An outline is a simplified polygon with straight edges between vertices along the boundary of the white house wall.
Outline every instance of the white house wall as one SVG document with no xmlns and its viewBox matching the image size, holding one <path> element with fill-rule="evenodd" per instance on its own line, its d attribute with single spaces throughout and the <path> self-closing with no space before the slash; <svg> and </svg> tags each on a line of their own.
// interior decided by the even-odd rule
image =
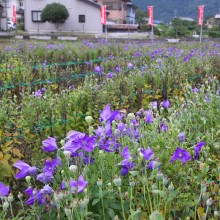
<svg viewBox="0 0 220 220">
<path fill-rule="evenodd" d="M 98 33 L 102 32 L 102 26 L 100 22 L 100 8 L 92 5 L 80 0 L 62 0 L 58 1 L 50 0 L 44 1 L 46 0 L 25 0 L 25 16 L 24 14 L 25 22 L 25 30 L 29 32 L 41 32 L 39 33 L 45 32 L 49 33 L 50 32 L 56 32 L 55 25 L 48 22 L 43 23 L 41 22 L 32 22 L 32 11 L 42 11 L 44 7 L 48 4 L 56 2 L 65 5 L 68 11 L 70 16 L 65 22 L 60 25 L 59 31 L 89 33 Z M 79 23 L 79 15 L 85 15 L 85 23 Z"/>
</svg>

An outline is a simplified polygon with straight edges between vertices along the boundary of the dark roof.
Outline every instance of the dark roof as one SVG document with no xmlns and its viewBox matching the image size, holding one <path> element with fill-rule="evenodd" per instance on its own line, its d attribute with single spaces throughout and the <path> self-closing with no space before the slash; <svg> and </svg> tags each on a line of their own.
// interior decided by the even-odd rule
<svg viewBox="0 0 220 220">
<path fill-rule="evenodd" d="M 100 8 L 101 5 L 100 5 L 93 1 L 89 0 L 79 0 L 89 4 L 98 8 Z"/>
<path fill-rule="evenodd" d="M 16 14 L 20 14 L 23 15 L 24 14 L 24 10 L 21 8 L 19 8 L 16 12 Z"/>
</svg>

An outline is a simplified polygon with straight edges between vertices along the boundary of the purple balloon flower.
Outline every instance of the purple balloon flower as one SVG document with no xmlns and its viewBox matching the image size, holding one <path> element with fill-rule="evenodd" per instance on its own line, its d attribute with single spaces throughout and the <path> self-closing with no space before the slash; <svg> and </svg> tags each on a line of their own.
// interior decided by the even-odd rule
<svg viewBox="0 0 220 220">
<path fill-rule="evenodd" d="M 94 69 L 95 74 L 96 73 L 100 73 L 102 69 L 100 66 L 95 66 Z"/>
<path fill-rule="evenodd" d="M 201 149 L 205 144 L 205 142 L 201 142 L 197 143 L 194 147 L 194 160 L 196 160 Z"/>
<path fill-rule="evenodd" d="M 9 191 L 9 186 L 5 186 L 1 181 L 0 184 L 0 197 L 1 199 L 7 195 L 8 195 Z"/>
<path fill-rule="evenodd" d="M 184 142 L 185 138 L 185 134 L 182 132 L 180 132 L 177 137 L 179 141 L 180 142 Z"/>
<path fill-rule="evenodd" d="M 162 107 L 165 109 L 166 109 L 170 106 L 170 102 L 168 100 L 164 100 L 162 103 Z"/>
<path fill-rule="evenodd" d="M 42 88 L 41 91 L 43 93 L 47 92 L 46 91 L 46 88 Z"/>
<path fill-rule="evenodd" d="M 198 89 L 196 87 L 191 90 L 193 93 L 198 93 Z"/>
<path fill-rule="evenodd" d="M 38 90 L 34 93 L 34 97 L 40 97 L 42 95 L 42 91 L 40 89 Z"/>
<path fill-rule="evenodd" d="M 189 153 L 185 150 L 180 148 L 181 147 L 177 147 L 175 151 L 173 153 L 171 157 L 170 162 L 171 163 L 176 160 L 180 160 L 182 163 L 183 164 L 189 160 L 191 159 L 189 158 L 191 158 Z"/>
<path fill-rule="evenodd" d="M 42 141 L 43 146 L 41 146 L 42 150 L 46 152 L 51 152 L 57 150 L 57 148 L 58 148 L 56 143 L 56 139 L 52 137 L 48 137 L 46 140 Z"/>
<path fill-rule="evenodd" d="M 112 122 L 113 120 L 117 119 L 120 115 L 118 111 L 111 111 L 110 106 L 108 103 L 103 109 L 100 114 L 100 119 L 101 123 L 103 121 L 107 122 L 108 121 Z"/>
<path fill-rule="evenodd" d="M 17 179 L 21 178 L 25 178 L 26 176 L 30 175 L 32 176 L 36 174 L 37 170 L 37 168 L 35 167 L 31 167 L 31 166 L 27 164 L 22 161 L 18 160 L 20 161 L 17 161 L 17 162 L 13 164 L 13 166 L 20 170 L 20 171 L 13 176 Z"/>
<path fill-rule="evenodd" d="M 127 63 L 129 64 L 127 65 L 129 69 L 133 68 L 135 66 L 131 63 Z"/>
<path fill-rule="evenodd" d="M 160 131 L 166 132 L 168 129 L 167 125 L 163 123 L 160 123 L 159 125 Z"/>
<path fill-rule="evenodd" d="M 25 203 L 28 205 L 33 205 L 35 202 L 36 201 L 38 200 L 38 205 L 41 205 L 43 202 L 42 198 L 42 194 L 41 190 L 35 190 L 31 187 L 29 187 L 24 191 L 28 196 L 29 194 L 29 198 Z"/>
<path fill-rule="evenodd" d="M 144 160 L 149 160 L 153 154 L 153 152 L 151 148 L 146 148 L 148 149 L 141 149 L 140 151 L 143 156 Z"/>
<path fill-rule="evenodd" d="M 144 113 L 146 114 L 145 118 L 145 122 L 148 124 L 152 122 L 153 121 L 152 114 L 151 110 L 148 110 Z"/>
<path fill-rule="evenodd" d="M 153 101 L 155 102 L 152 102 L 152 107 L 153 109 L 157 109 L 158 104 L 157 101 Z"/>
<path fill-rule="evenodd" d="M 115 68 L 115 72 L 119 72 L 120 70 L 120 66 L 117 65 Z"/>
<path fill-rule="evenodd" d="M 113 78 L 114 77 L 114 73 L 110 72 L 106 75 L 106 78 Z"/>
<path fill-rule="evenodd" d="M 79 193 L 83 192 L 83 191 L 85 188 L 88 182 L 89 181 L 84 181 L 84 178 L 81 174 L 78 179 L 78 181 L 70 181 L 70 186 L 72 193 L 75 193 L 77 189 L 77 193 Z"/>
<path fill-rule="evenodd" d="M 124 158 L 119 164 L 120 166 L 121 164 L 121 172 L 120 170 L 121 175 L 125 176 L 126 175 L 128 174 L 128 171 L 134 168 L 135 163 L 131 161 L 133 160 L 128 149 L 128 146 L 127 146 L 123 148 L 120 155 Z"/>
<path fill-rule="evenodd" d="M 45 185 L 41 191 L 42 194 L 47 195 L 45 194 L 50 194 L 54 191 L 53 190 L 49 185 Z"/>
</svg>

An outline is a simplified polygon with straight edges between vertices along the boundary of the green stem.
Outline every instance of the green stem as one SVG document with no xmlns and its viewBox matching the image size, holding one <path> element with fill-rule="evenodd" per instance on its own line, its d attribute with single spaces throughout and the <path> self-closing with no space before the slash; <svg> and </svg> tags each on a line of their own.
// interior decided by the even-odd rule
<svg viewBox="0 0 220 220">
<path fill-rule="evenodd" d="M 103 219 L 105 220 L 105 214 L 104 209 L 104 205 L 103 196 L 102 189 L 100 186 L 100 193 L 101 199 L 102 209 Z"/>
<path fill-rule="evenodd" d="M 131 189 L 130 192 L 130 210 L 131 216 L 133 211 L 132 207 L 132 203 L 133 193 L 132 186 L 129 188 Z M 133 216 L 132 215 L 132 220 L 133 220 Z"/>
<path fill-rule="evenodd" d="M 120 195 L 121 203 L 122 211 L 123 219 L 126 220 L 124 209 L 124 203 L 121 191 L 121 187 L 118 187 L 118 188 Z"/>
<path fill-rule="evenodd" d="M 205 219 L 207 219 L 207 215 L 209 210 L 209 206 L 208 205 L 206 211 L 205 215 Z"/>
<path fill-rule="evenodd" d="M 10 209 L 12 218 L 14 218 L 14 216 L 12 206 L 11 202 L 9 203 L 10 205 Z"/>
</svg>

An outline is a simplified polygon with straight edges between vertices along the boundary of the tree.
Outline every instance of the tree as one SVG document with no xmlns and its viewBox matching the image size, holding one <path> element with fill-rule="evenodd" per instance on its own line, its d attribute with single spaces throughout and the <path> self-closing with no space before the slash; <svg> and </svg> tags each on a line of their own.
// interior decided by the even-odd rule
<svg viewBox="0 0 220 220">
<path fill-rule="evenodd" d="M 148 16 L 147 11 L 139 10 L 137 10 L 136 13 L 136 23 L 140 26 L 148 24 L 147 23 L 147 18 Z"/>
<path fill-rule="evenodd" d="M 51 23 L 54 23 L 57 30 L 58 30 L 61 23 L 65 22 L 65 20 L 69 17 L 69 13 L 65 6 L 59 3 L 50 3 L 52 4 L 47 4 L 43 10 L 41 14 L 41 21 L 43 22 L 47 21 Z"/>
</svg>

